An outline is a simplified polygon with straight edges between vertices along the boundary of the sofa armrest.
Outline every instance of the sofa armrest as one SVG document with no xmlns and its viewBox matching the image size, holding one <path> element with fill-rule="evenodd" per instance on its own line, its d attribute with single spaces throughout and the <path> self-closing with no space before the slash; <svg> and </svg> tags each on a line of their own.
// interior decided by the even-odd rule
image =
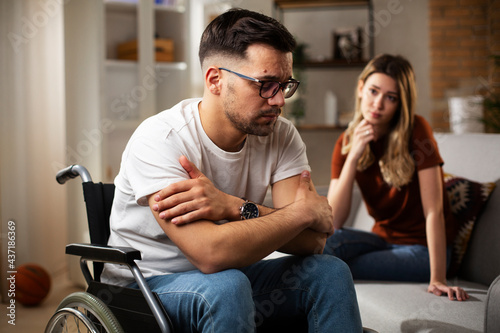
<svg viewBox="0 0 500 333">
<path fill-rule="evenodd" d="M 500 309 L 500 274 L 492 283 L 489 288 L 486 301 L 484 332 L 487 333 L 500 332 L 500 312 L 497 310 Z"/>
</svg>

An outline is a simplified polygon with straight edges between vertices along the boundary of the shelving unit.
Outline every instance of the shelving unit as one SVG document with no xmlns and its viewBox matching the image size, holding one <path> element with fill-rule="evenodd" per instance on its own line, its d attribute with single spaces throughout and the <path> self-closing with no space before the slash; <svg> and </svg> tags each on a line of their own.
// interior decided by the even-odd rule
<svg viewBox="0 0 500 333">
<path fill-rule="evenodd" d="M 306 78 L 305 83 L 301 92 L 305 97 L 306 105 L 306 116 L 301 123 L 300 128 L 309 130 L 312 128 L 338 130 L 344 127 L 337 125 L 324 125 L 327 93 L 333 93 L 337 96 L 338 113 L 345 113 L 352 110 L 353 93 L 357 76 L 361 70 L 374 55 L 373 15 L 373 6 L 371 0 L 274 0 L 274 16 L 284 24 L 296 38 L 299 43 L 307 44 L 306 54 L 310 53 L 308 58 L 300 67 Z M 334 31 L 347 28 L 360 30 L 362 37 L 362 49 L 360 57 L 348 59 L 334 58 Z"/>
<path fill-rule="evenodd" d="M 373 5 L 371 0 L 289 0 L 274 0 L 276 15 L 281 21 L 284 21 L 284 15 L 285 11 L 307 11 L 330 10 L 339 10 L 351 8 L 366 8 L 367 12 L 367 25 L 364 30 L 366 35 L 368 35 L 369 51 L 368 58 L 372 58 L 374 54 L 374 34 L 372 33 L 373 29 Z M 305 64 L 306 66 L 317 67 L 359 66 L 362 66 L 366 64 L 366 60 L 354 60 L 348 61 L 341 59 L 334 59 L 333 58 L 320 61 L 310 61 Z"/>
<path fill-rule="evenodd" d="M 103 142 L 103 168 L 106 181 L 112 181 L 118 172 L 122 153 L 126 143 L 135 129 L 144 119 L 172 106 L 181 99 L 189 97 L 189 68 L 187 64 L 188 46 L 188 29 L 187 0 L 168 1 L 168 4 L 155 4 L 155 0 L 142 0 L 137 2 L 113 0 L 105 0 L 104 5 L 105 34 L 104 39 L 105 56 L 104 67 L 104 108 L 101 116 L 112 121 L 113 131 L 105 135 Z M 174 45 L 173 62 L 164 62 L 156 61 L 155 52 L 155 38 L 168 39 L 172 40 Z M 137 40 L 137 60 L 119 60 L 117 49 L 118 44 Z"/>
</svg>

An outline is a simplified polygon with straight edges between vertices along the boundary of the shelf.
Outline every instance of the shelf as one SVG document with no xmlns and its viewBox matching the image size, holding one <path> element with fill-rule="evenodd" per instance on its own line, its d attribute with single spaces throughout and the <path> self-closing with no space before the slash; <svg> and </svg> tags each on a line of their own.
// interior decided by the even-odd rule
<svg viewBox="0 0 500 333">
<path fill-rule="evenodd" d="M 162 11 L 167 12 L 171 12 L 184 13 L 186 9 L 184 5 L 180 4 L 176 5 L 155 5 L 154 7 L 157 12 L 161 12 Z"/>
<path fill-rule="evenodd" d="M 107 0 L 104 2 L 107 9 L 110 9 L 116 11 L 130 12 L 134 12 L 137 11 L 137 3 L 132 2 L 128 2 L 116 0 Z"/>
<path fill-rule="evenodd" d="M 138 65 L 139 64 L 135 61 L 125 60 L 120 60 L 106 59 L 105 62 L 106 67 L 110 68 L 119 69 L 136 69 Z"/>
<path fill-rule="evenodd" d="M 133 1 L 113 0 L 105 0 L 105 4 L 107 8 L 115 11 L 132 12 L 138 11 L 137 10 L 138 3 Z M 165 4 L 155 4 L 154 7 L 155 11 L 160 12 L 173 12 L 184 13 L 186 9 L 182 1 L 177 1 L 176 4 L 169 5 Z"/>
<path fill-rule="evenodd" d="M 347 6 L 366 6 L 369 4 L 369 0 L 275 0 L 275 5 L 282 9 L 291 9 L 296 8 L 300 9 L 307 8 L 328 7 Z"/>
<path fill-rule="evenodd" d="M 108 59 L 104 62 L 108 68 L 121 69 L 137 69 L 138 63 L 137 61 L 123 60 L 118 60 Z M 186 70 L 188 65 L 184 62 L 156 62 L 155 66 L 156 70 Z"/>
<path fill-rule="evenodd" d="M 367 65 L 367 61 L 363 60 L 357 60 L 335 59 L 329 59 L 322 61 L 308 61 L 304 62 L 303 67 L 308 68 L 325 68 L 346 67 L 363 67 Z M 296 64 L 295 66 L 300 68 L 301 65 Z"/>
<path fill-rule="evenodd" d="M 155 64 L 157 70 L 186 70 L 187 68 L 187 64 L 184 62 L 156 62 L 156 66 Z"/>
</svg>

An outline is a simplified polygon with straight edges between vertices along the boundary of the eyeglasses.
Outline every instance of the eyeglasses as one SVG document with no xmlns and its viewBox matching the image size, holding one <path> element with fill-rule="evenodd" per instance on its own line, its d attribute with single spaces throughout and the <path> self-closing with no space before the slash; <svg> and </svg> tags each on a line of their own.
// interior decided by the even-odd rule
<svg viewBox="0 0 500 333">
<path fill-rule="evenodd" d="M 282 90 L 285 98 L 289 98 L 294 94 L 298 87 L 300 83 L 298 80 L 291 79 L 283 83 L 276 81 L 264 81 L 241 74 L 230 70 L 225 68 L 219 68 L 220 70 L 224 70 L 234 74 L 244 79 L 260 83 L 261 84 L 259 93 L 260 97 L 265 99 L 269 99 L 273 97 L 277 94 L 280 89 Z"/>
</svg>

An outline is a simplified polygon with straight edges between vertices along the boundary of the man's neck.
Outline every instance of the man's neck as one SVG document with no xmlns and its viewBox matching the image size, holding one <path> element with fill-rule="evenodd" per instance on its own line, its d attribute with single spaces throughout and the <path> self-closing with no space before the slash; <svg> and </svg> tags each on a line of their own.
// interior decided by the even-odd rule
<svg viewBox="0 0 500 333">
<path fill-rule="evenodd" d="M 199 103 L 198 107 L 201 123 L 203 129 L 212 142 L 221 149 L 228 152 L 236 152 L 242 149 L 248 134 L 243 133 L 226 122 L 228 122 L 226 118 L 221 116 L 222 111 L 218 109 L 216 110 L 214 106 L 205 101 Z"/>
</svg>

